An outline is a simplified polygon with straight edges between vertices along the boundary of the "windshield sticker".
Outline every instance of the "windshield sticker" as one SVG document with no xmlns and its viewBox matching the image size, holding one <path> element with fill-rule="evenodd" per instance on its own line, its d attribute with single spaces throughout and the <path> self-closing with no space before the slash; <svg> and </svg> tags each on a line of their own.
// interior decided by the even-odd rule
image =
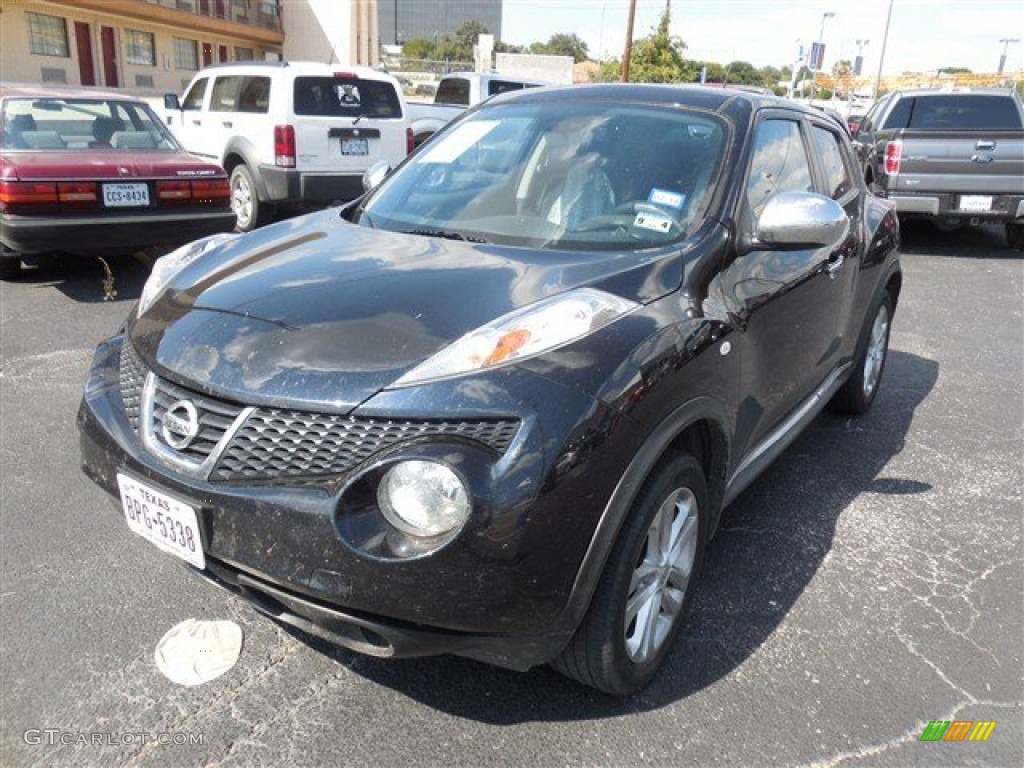
<svg viewBox="0 0 1024 768">
<path fill-rule="evenodd" d="M 672 219 L 665 215 L 658 213 L 645 211 L 637 214 L 633 222 L 633 226 L 654 231 L 661 233 L 668 233 L 672 225 Z"/>
<path fill-rule="evenodd" d="M 485 136 L 497 127 L 498 121 L 474 121 L 460 125 L 442 137 L 421 157 L 417 158 L 415 162 L 422 164 L 437 163 L 448 164 L 452 163 Z"/>
<path fill-rule="evenodd" d="M 656 188 L 653 188 L 649 194 L 648 202 L 653 204 L 676 209 L 682 209 L 686 202 L 686 195 Z"/>
</svg>

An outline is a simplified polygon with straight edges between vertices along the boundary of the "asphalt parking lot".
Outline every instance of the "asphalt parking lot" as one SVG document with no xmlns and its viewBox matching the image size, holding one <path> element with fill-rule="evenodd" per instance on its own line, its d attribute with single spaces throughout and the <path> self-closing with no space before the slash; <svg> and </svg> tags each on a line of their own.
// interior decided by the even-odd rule
<svg viewBox="0 0 1024 768">
<path fill-rule="evenodd" d="M 1019 766 L 1024 763 L 1022 476 L 1024 464 L 1024 255 L 1007 250 L 996 228 L 944 234 L 922 224 L 905 229 L 903 295 L 895 319 L 889 360 L 875 409 L 858 421 L 825 413 L 731 508 L 711 548 L 702 585 L 679 643 L 661 676 L 640 696 L 619 702 L 582 688 L 543 668 L 519 675 L 455 657 L 387 662 L 358 656 L 284 630 L 191 574 L 129 530 L 109 500 L 79 473 L 75 413 L 94 344 L 117 328 L 141 289 L 147 269 L 133 257 L 114 260 L 117 300 L 103 302 L 102 270 L 93 259 L 38 269 L 0 287 L 0 503 L 2 534 L 0 764 L 5 766 L 608 765 Z M 165 680 L 153 662 L 154 645 L 169 628 L 188 617 L 234 620 L 246 633 L 240 661 L 227 675 L 187 689 Z M 920 735 L 931 720 L 996 721 L 987 743 L 921 743 Z M 190 733 L 200 744 L 153 744 L 159 733 Z M 102 734 L 99 744 L 79 744 L 79 734 Z"/>
</svg>

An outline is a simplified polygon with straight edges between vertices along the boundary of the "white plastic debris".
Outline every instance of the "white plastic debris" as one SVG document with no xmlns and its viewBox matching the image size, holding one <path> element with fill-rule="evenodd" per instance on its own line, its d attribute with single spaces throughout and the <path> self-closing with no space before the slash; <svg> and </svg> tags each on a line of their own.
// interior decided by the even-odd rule
<svg viewBox="0 0 1024 768">
<path fill-rule="evenodd" d="M 205 621 L 189 619 L 180 623 L 167 632 L 158 643 L 154 654 L 157 667 L 170 681 L 186 686 L 194 686 L 213 680 L 231 669 L 238 660 L 242 645 L 242 631 L 239 625 L 230 621 Z"/>
</svg>

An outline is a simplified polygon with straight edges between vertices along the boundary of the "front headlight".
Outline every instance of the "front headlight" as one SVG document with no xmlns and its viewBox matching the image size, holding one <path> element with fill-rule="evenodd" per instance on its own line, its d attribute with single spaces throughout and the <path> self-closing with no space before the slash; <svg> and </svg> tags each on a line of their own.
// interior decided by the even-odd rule
<svg viewBox="0 0 1024 768">
<path fill-rule="evenodd" d="M 468 492 L 460 477 L 451 468 L 433 461 L 407 460 L 396 464 L 384 474 L 378 487 L 378 505 L 385 519 L 398 530 L 416 537 L 434 537 L 453 532 L 468 519 L 471 509 Z"/>
<path fill-rule="evenodd" d="M 638 307 L 636 303 L 596 289 L 582 288 L 546 299 L 506 315 L 463 336 L 398 379 L 394 386 L 405 386 L 494 367 L 538 355 L 583 337 L 614 321 Z"/>
<path fill-rule="evenodd" d="M 181 247 L 156 260 L 139 299 L 138 316 L 144 314 L 161 294 L 172 279 L 191 262 L 223 243 L 239 236 L 235 233 L 221 233 L 197 240 Z"/>
</svg>

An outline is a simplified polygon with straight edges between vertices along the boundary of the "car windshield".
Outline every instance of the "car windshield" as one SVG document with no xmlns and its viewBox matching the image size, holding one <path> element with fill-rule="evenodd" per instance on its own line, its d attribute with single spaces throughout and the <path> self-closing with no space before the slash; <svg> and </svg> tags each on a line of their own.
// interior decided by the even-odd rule
<svg viewBox="0 0 1024 768">
<path fill-rule="evenodd" d="M 178 151 L 180 147 L 148 106 L 139 102 L 104 99 L 46 97 L 42 98 L 9 98 L 4 100 L 0 112 L 0 150 L 45 151 L 118 150 L 123 151 L 154 150 Z"/>
<path fill-rule="evenodd" d="M 703 112 L 602 102 L 587 104 L 545 101 L 494 105 L 470 115 L 430 141 L 370 197 L 356 220 L 364 226 L 474 241 L 552 249 L 591 250 L 635 249 L 659 246 L 683 237 L 698 225 L 710 200 L 728 129 L 722 120 Z"/>
</svg>

